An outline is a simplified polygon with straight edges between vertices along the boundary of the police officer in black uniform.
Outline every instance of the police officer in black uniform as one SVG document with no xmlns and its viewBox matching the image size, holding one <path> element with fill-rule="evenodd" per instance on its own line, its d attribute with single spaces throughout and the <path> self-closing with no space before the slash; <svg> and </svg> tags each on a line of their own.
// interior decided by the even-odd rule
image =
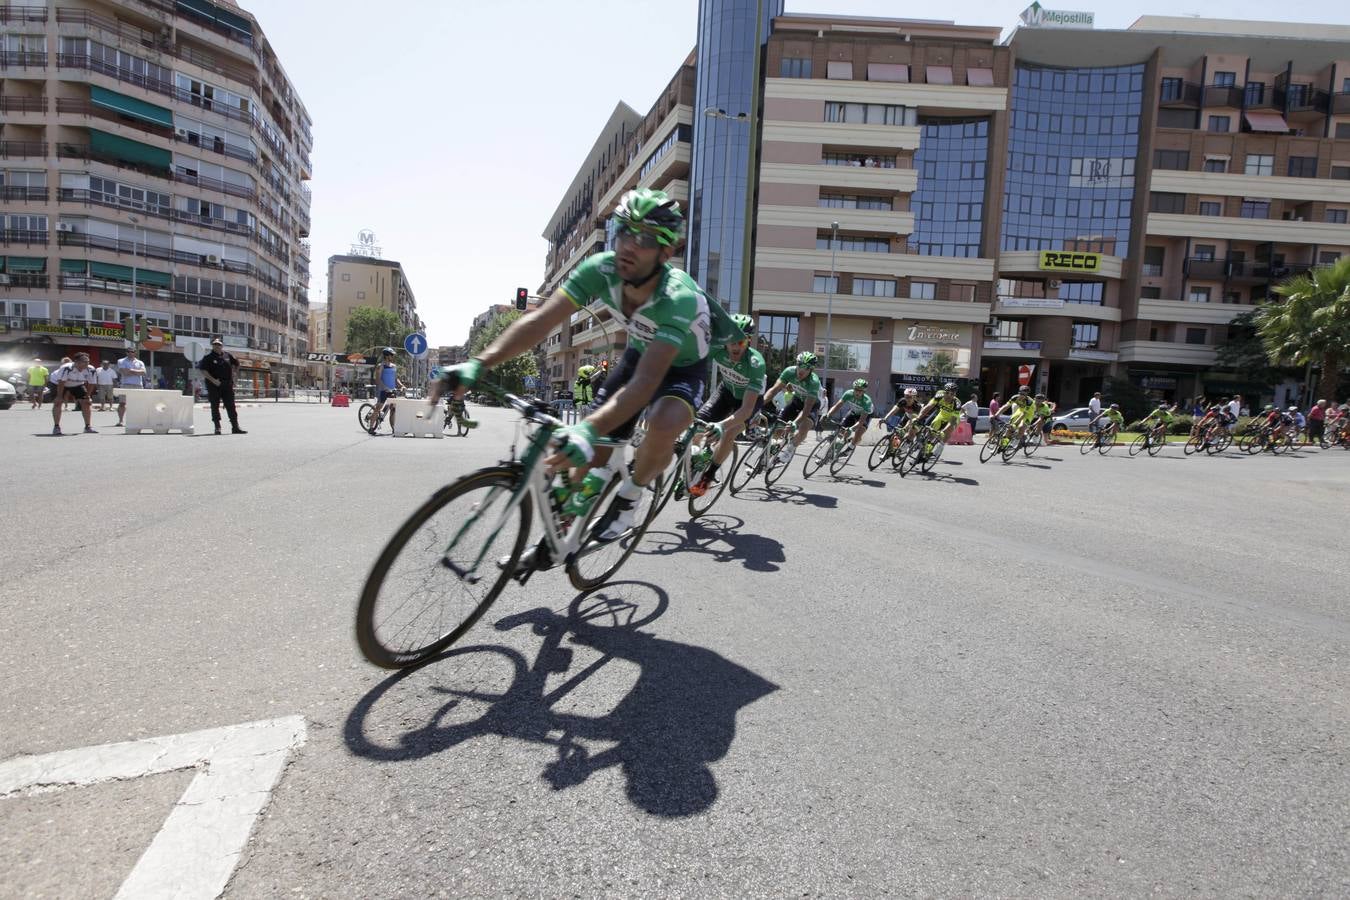
<svg viewBox="0 0 1350 900">
<path fill-rule="evenodd" d="M 239 426 L 235 405 L 233 382 L 239 362 L 233 355 L 223 350 L 223 342 L 219 339 L 214 339 L 211 352 L 203 357 L 197 366 L 205 375 L 215 435 L 221 434 L 220 406 L 223 401 L 234 434 L 243 434 L 248 433 Z"/>
</svg>

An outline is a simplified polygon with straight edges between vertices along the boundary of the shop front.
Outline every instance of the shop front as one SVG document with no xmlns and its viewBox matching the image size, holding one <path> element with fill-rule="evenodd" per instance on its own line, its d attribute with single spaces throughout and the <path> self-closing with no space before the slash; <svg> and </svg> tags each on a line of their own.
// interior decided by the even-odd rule
<svg viewBox="0 0 1350 900">
<path fill-rule="evenodd" d="M 891 384 L 898 392 L 907 387 L 915 387 L 925 394 L 931 394 L 948 381 L 955 381 L 962 395 L 966 395 L 973 386 L 971 375 L 974 335 L 981 326 L 967 323 L 909 320 L 898 320 L 895 325 L 891 349 Z"/>
</svg>

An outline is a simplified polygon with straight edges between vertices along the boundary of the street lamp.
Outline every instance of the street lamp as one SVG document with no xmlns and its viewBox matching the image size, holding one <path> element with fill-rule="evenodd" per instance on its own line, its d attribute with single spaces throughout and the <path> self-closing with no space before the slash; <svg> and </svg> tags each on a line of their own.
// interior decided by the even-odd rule
<svg viewBox="0 0 1350 900">
<path fill-rule="evenodd" d="M 711 291 L 716 296 L 720 291 L 720 270 L 726 249 L 725 238 L 726 208 L 731 189 L 730 185 L 732 152 L 730 142 L 725 142 L 724 184 L 719 213 L 719 231 L 718 235 L 719 255 L 718 290 Z M 728 114 L 724 109 L 709 107 L 704 109 L 703 114 L 708 118 L 748 124 L 750 120 L 748 115 L 743 112 L 733 115 Z M 705 276 L 704 281 L 708 280 Z"/>
<path fill-rule="evenodd" d="M 837 273 L 836 264 L 837 238 L 839 223 L 835 220 L 831 226 L 832 233 L 831 240 L 831 280 L 827 303 L 827 326 L 825 348 L 825 360 L 823 370 L 822 385 L 825 389 L 827 403 L 830 397 L 828 386 L 828 382 L 830 370 L 830 356 L 832 332 L 832 308 L 834 296 L 837 289 Z"/>
<path fill-rule="evenodd" d="M 131 303 L 132 341 L 132 349 L 138 349 L 140 336 L 137 318 L 137 273 L 136 260 L 137 250 L 136 237 L 140 230 L 140 219 L 134 215 L 128 215 L 128 219 L 135 227 L 133 234 L 133 253 Z"/>
</svg>

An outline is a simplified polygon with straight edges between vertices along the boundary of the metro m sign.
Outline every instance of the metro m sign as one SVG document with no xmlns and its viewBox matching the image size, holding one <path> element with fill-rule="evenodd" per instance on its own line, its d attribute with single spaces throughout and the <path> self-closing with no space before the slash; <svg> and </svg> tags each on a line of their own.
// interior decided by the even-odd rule
<svg viewBox="0 0 1350 900">
<path fill-rule="evenodd" d="M 1062 251 L 1040 251 L 1039 269 L 1047 271 L 1060 271 L 1090 273 L 1095 273 L 1100 269 L 1101 254 L 1093 253 Z"/>
</svg>

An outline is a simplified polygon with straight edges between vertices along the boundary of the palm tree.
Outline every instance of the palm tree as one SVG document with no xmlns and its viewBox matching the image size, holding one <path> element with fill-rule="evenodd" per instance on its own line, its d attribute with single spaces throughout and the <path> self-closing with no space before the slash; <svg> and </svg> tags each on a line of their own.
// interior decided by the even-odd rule
<svg viewBox="0 0 1350 900">
<path fill-rule="evenodd" d="M 1339 390 L 1341 369 L 1350 361 L 1350 256 L 1345 256 L 1330 265 L 1317 267 L 1285 281 L 1273 288 L 1285 301 L 1261 307 L 1256 318 L 1257 329 L 1272 363 L 1301 365 L 1311 363 L 1320 365 L 1322 374 L 1319 395 L 1334 400 Z"/>
</svg>

